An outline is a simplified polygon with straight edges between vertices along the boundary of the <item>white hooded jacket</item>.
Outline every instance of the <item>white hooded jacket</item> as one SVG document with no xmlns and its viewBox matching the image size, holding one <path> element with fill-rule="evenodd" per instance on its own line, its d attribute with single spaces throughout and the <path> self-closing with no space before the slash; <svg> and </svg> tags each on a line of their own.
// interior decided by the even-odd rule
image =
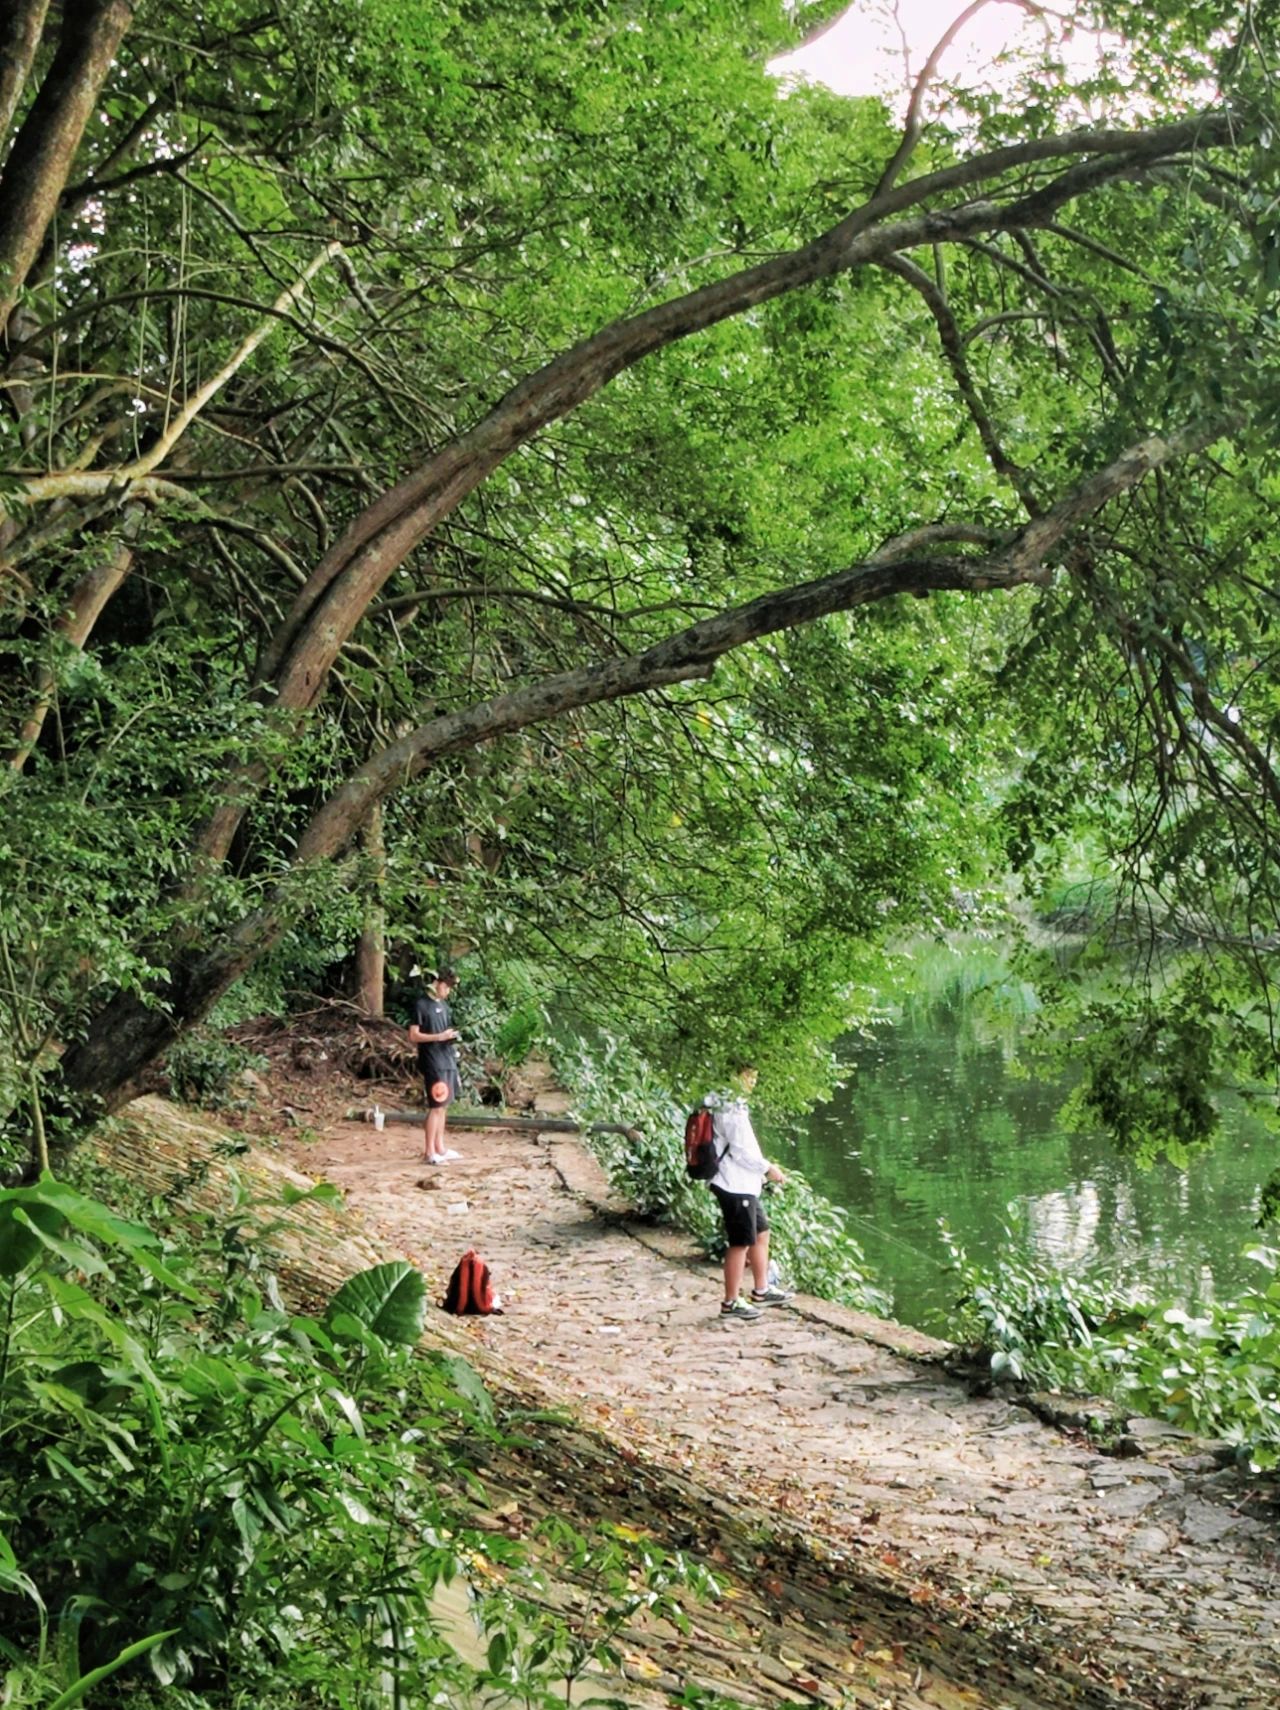
<svg viewBox="0 0 1280 1710">
<path fill-rule="evenodd" d="M 716 1151 L 723 1154 L 710 1184 L 732 1194 L 759 1196 L 768 1167 L 753 1128 L 746 1099 L 739 1095 L 711 1093 L 703 1101 L 712 1112 Z"/>
</svg>

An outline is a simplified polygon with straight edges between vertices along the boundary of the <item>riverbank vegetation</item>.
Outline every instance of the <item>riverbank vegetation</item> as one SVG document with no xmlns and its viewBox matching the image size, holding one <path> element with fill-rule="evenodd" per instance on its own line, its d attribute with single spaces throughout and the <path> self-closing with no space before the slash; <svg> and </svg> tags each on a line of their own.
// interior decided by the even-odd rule
<svg viewBox="0 0 1280 1710">
<path fill-rule="evenodd" d="M 1256 1159 L 1270 1157 L 1269 1136 L 1250 1099 L 1222 1111 L 1229 1144 L 1217 1154 L 1154 1161 L 1119 1153 L 1102 1141 L 1079 1094 L 1082 1078 L 1057 1008 L 1044 1009 L 1027 978 L 1026 940 L 960 935 L 947 942 L 904 945 L 882 1038 L 854 1042 L 856 1075 L 802 1155 L 809 1164 L 852 1146 L 851 1161 L 818 1179 L 852 1206 L 909 1319 L 956 1340 L 1001 1384 L 1095 1396 L 1103 1419 L 1139 1414 L 1216 1442 L 1256 1468 L 1274 1468 L 1280 1446 L 1280 1292 L 1275 1283 L 1276 1253 L 1258 1224 L 1267 1220 Z M 1089 940 L 1082 932 L 1058 936 L 1045 921 L 1030 923 L 1033 959 L 1050 953 L 1064 968 Z"/>
<path fill-rule="evenodd" d="M 579 1037 L 557 1054 L 557 1069 L 585 1125 L 616 1123 L 618 1112 L 625 1112 L 629 1132 L 586 1133 L 586 1141 L 605 1168 L 612 1185 L 640 1215 L 677 1226 L 693 1234 L 711 1255 L 723 1253 L 723 1224 L 718 1207 L 703 1183 L 688 1180 L 681 1139 L 687 1113 L 648 1066 L 624 1041 L 603 1036 L 589 1044 Z M 789 1287 L 864 1310 L 887 1314 L 892 1304 L 891 1292 L 879 1284 L 841 1206 L 816 1191 L 800 1174 L 790 1173 L 784 1192 L 767 1192 L 772 1255 Z"/>
<path fill-rule="evenodd" d="M 1233 1298 L 1201 1303 L 1190 1309 L 1184 1301 L 1158 1299 L 1143 1289 L 1122 1290 L 1100 1278 L 1001 1256 L 996 1262 L 976 1263 L 943 1228 L 957 1283 L 956 1335 L 987 1356 L 994 1376 L 1079 1395 L 1102 1397 L 1120 1410 L 1161 1420 L 1197 1436 L 1218 1441 L 1256 1471 L 1280 1466 L 1280 1253 L 1260 1243 L 1249 1250 L 1260 1276 L 1257 1286 Z"/>
<path fill-rule="evenodd" d="M 517 1446 L 534 1421 L 498 1406 L 464 1358 L 415 1347 L 424 1325 L 425 1281 L 408 1263 L 392 1262 L 356 1274 L 312 1314 L 285 1305 L 273 1268 L 273 1234 L 305 1195 L 265 1202 L 240 1185 L 219 1217 L 192 1208 L 179 1177 L 168 1197 L 125 1217 L 118 1208 L 140 1198 L 128 1181 L 98 1178 L 99 1197 L 53 1181 L 0 1193 L 0 1645 L 6 1706 L 61 1710 L 86 1700 L 135 1710 L 235 1704 L 558 1703 L 586 1673 L 602 1692 L 620 1669 L 622 1634 L 639 1612 L 683 1626 L 686 1608 L 717 1591 L 706 1570 L 617 1523 L 581 1530 L 563 1516 L 523 1544 L 495 1532 L 477 1465 L 494 1445 Z"/>
</svg>

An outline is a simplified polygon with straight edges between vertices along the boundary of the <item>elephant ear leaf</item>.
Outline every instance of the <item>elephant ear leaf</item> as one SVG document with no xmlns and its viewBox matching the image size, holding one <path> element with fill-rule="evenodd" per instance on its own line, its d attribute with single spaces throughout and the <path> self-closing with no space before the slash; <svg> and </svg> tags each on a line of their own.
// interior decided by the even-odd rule
<svg viewBox="0 0 1280 1710">
<path fill-rule="evenodd" d="M 344 1283 L 331 1300 L 325 1318 L 332 1325 L 342 1315 L 352 1318 L 363 1328 L 388 1343 L 413 1346 L 421 1334 L 425 1320 L 426 1284 L 420 1272 L 405 1261 L 394 1261 L 360 1272 Z"/>
</svg>

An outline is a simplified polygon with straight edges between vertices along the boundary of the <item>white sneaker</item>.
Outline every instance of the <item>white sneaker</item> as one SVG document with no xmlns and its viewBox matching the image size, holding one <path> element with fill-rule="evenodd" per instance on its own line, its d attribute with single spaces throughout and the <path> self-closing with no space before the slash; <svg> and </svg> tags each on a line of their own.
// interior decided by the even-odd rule
<svg viewBox="0 0 1280 1710">
<path fill-rule="evenodd" d="M 448 1160 L 456 1160 L 461 1158 L 462 1154 L 458 1151 L 449 1147 L 441 1155 L 441 1161 Z"/>
<path fill-rule="evenodd" d="M 430 1165 L 437 1166 L 447 1162 L 447 1155 L 433 1155 L 426 1156 L 424 1161 Z"/>
</svg>

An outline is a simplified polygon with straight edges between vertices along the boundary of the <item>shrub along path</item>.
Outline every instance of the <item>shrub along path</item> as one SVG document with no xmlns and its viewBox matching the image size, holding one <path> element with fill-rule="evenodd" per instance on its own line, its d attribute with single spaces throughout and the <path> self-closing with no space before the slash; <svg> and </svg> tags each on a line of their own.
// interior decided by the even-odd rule
<svg viewBox="0 0 1280 1710">
<path fill-rule="evenodd" d="M 692 1678 L 753 1703 L 824 1701 L 893 1708 L 1138 1703 L 1155 1710 L 1272 1708 L 1280 1697 L 1280 1524 L 1268 1493 L 1177 1436 L 1141 1435 L 1139 1457 L 1111 1458 L 1000 1397 L 973 1396 L 938 1364 L 944 1348 L 919 1334 L 803 1297 L 747 1326 L 720 1321 L 718 1269 L 695 1256 L 685 1239 L 630 1221 L 576 1141 L 497 1130 L 449 1134 L 463 1158 L 437 1169 L 421 1164 L 419 1129 L 341 1122 L 315 1140 L 283 1142 L 298 1170 L 339 1184 L 369 1230 L 422 1265 L 438 1299 L 454 1260 L 471 1244 L 489 1261 L 506 1315 L 463 1322 L 432 1314 L 439 1334 L 463 1332 L 485 1367 L 512 1372 L 528 1391 L 567 1402 L 611 1444 L 596 1495 L 619 1517 L 706 1551 L 713 1564 L 738 1573 L 737 1636 L 717 1664 L 714 1643 Z M 547 1503 L 547 1465 L 536 1456 L 510 1459 L 502 1473 L 520 1501 Z M 809 1643 L 780 1638 L 770 1649 L 769 1623 L 801 1611 Z M 686 1655 L 665 1665 L 673 1680 L 690 1677 Z M 558 1481 L 565 1501 L 578 1472 Z"/>
</svg>

